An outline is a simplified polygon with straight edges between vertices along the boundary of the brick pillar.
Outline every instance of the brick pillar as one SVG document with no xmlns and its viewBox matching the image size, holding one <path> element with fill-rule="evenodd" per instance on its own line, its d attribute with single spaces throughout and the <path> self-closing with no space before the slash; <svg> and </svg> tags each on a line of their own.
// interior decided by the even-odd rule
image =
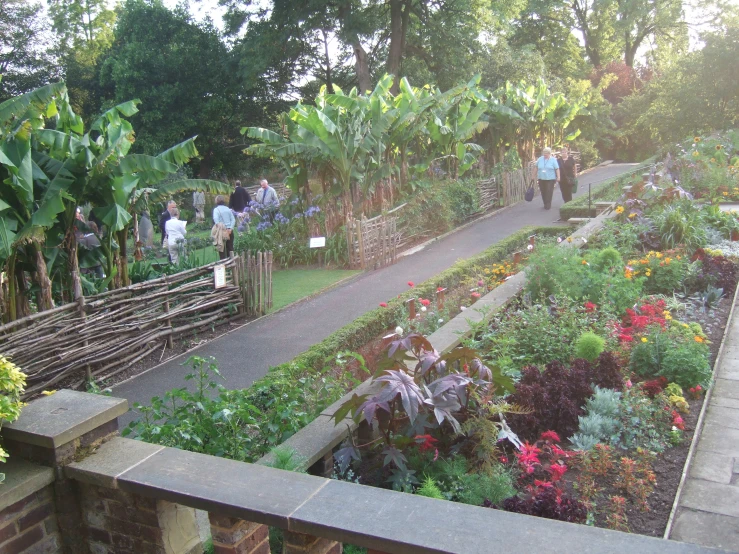
<svg viewBox="0 0 739 554">
<path fill-rule="evenodd" d="M 333 452 L 330 451 L 308 468 L 308 473 L 311 475 L 331 478 L 334 468 L 334 461 Z"/>
<path fill-rule="evenodd" d="M 128 410 L 127 400 L 68 390 L 61 390 L 52 395 L 35 400 L 24 408 L 19 419 L 13 423 L 3 427 L 2 433 L 4 444 L 11 457 L 32 461 L 52 468 L 56 474 L 52 487 L 63 551 L 68 554 L 85 554 L 90 552 L 85 537 L 77 484 L 65 476 L 64 467 L 76 459 L 94 451 L 99 445 L 118 433 L 117 417 Z"/>
<path fill-rule="evenodd" d="M 90 551 L 96 554 L 200 554 L 203 550 L 197 527 L 194 510 L 171 502 L 149 498 L 115 489 L 80 483 L 80 497 L 85 529 Z"/>
<path fill-rule="evenodd" d="M 283 554 L 342 554 L 342 543 L 323 538 L 288 531 L 284 531 L 284 541 Z"/>
<path fill-rule="evenodd" d="M 269 535 L 269 530 L 268 526 L 214 513 L 209 513 L 214 551 L 214 554 L 270 554 Z"/>
<path fill-rule="evenodd" d="M 34 552 L 47 554 L 61 552 L 61 544 L 56 521 L 52 490 L 50 486 L 46 486 L 0 511 L 0 553 L 30 553 Z"/>
</svg>

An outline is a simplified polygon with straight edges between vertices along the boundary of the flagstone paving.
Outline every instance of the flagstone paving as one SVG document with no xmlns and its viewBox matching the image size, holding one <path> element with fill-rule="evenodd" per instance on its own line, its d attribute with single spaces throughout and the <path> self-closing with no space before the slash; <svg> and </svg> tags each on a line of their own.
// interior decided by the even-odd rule
<svg viewBox="0 0 739 554">
<path fill-rule="evenodd" d="M 676 516 L 669 535 L 671 539 L 739 552 L 739 313 L 735 305 L 727 335 L 717 366 L 715 383 L 709 396 L 702 427 L 698 431 L 689 471 L 679 498 Z"/>
</svg>

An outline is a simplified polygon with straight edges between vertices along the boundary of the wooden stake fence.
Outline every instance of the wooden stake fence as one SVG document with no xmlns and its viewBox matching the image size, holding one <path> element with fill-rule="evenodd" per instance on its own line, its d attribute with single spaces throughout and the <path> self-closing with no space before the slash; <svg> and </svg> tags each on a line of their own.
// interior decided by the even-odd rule
<svg viewBox="0 0 739 554">
<path fill-rule="evenodd" d="M 77 387 L 92 379 L 103 380 L 124 371 L 155 350 L 174 347 L 174 339 L 240 317 L 262 315 L 272 307 L 272 252 L 236 256 L 191 270 L 95 295 L 20 319 L 0 326 L 0 354 L 11 358 L 27 376 L 26 398 L 61 383 Z M 214 267 L 224 264 L 227 275 L 225 286 L 216 289 L 214 285 Z"/>
</svg>

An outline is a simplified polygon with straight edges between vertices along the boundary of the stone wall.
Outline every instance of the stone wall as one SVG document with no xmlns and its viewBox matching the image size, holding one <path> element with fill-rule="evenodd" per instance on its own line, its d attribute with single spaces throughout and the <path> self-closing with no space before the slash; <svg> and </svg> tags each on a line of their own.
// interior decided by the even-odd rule
<svg viewBox="0 0 739 554">
<path fill-rule="evenodd" d="M 48 485 L 40 490 L 34 492 L 12 504 L 0 510 L 0 554 L 17 554 L 26 553 L 49 554 L 61 552 L 61 542 L 55 512 L 52 487 Z"/>
</svg>

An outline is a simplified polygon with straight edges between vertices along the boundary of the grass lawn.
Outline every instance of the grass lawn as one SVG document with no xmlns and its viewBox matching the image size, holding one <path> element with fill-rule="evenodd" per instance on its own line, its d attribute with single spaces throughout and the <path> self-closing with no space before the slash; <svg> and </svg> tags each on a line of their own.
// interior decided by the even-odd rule
<svg viewBox="0 0 739 554">
<path fill-rule="evenodd" d="M 349 270 L 295 269 L 273 271 L 273 310 L 276 310 L 300 299 L 318 292 L 344 278 L 360 273 L 360 270 Z"/>
</svg>

